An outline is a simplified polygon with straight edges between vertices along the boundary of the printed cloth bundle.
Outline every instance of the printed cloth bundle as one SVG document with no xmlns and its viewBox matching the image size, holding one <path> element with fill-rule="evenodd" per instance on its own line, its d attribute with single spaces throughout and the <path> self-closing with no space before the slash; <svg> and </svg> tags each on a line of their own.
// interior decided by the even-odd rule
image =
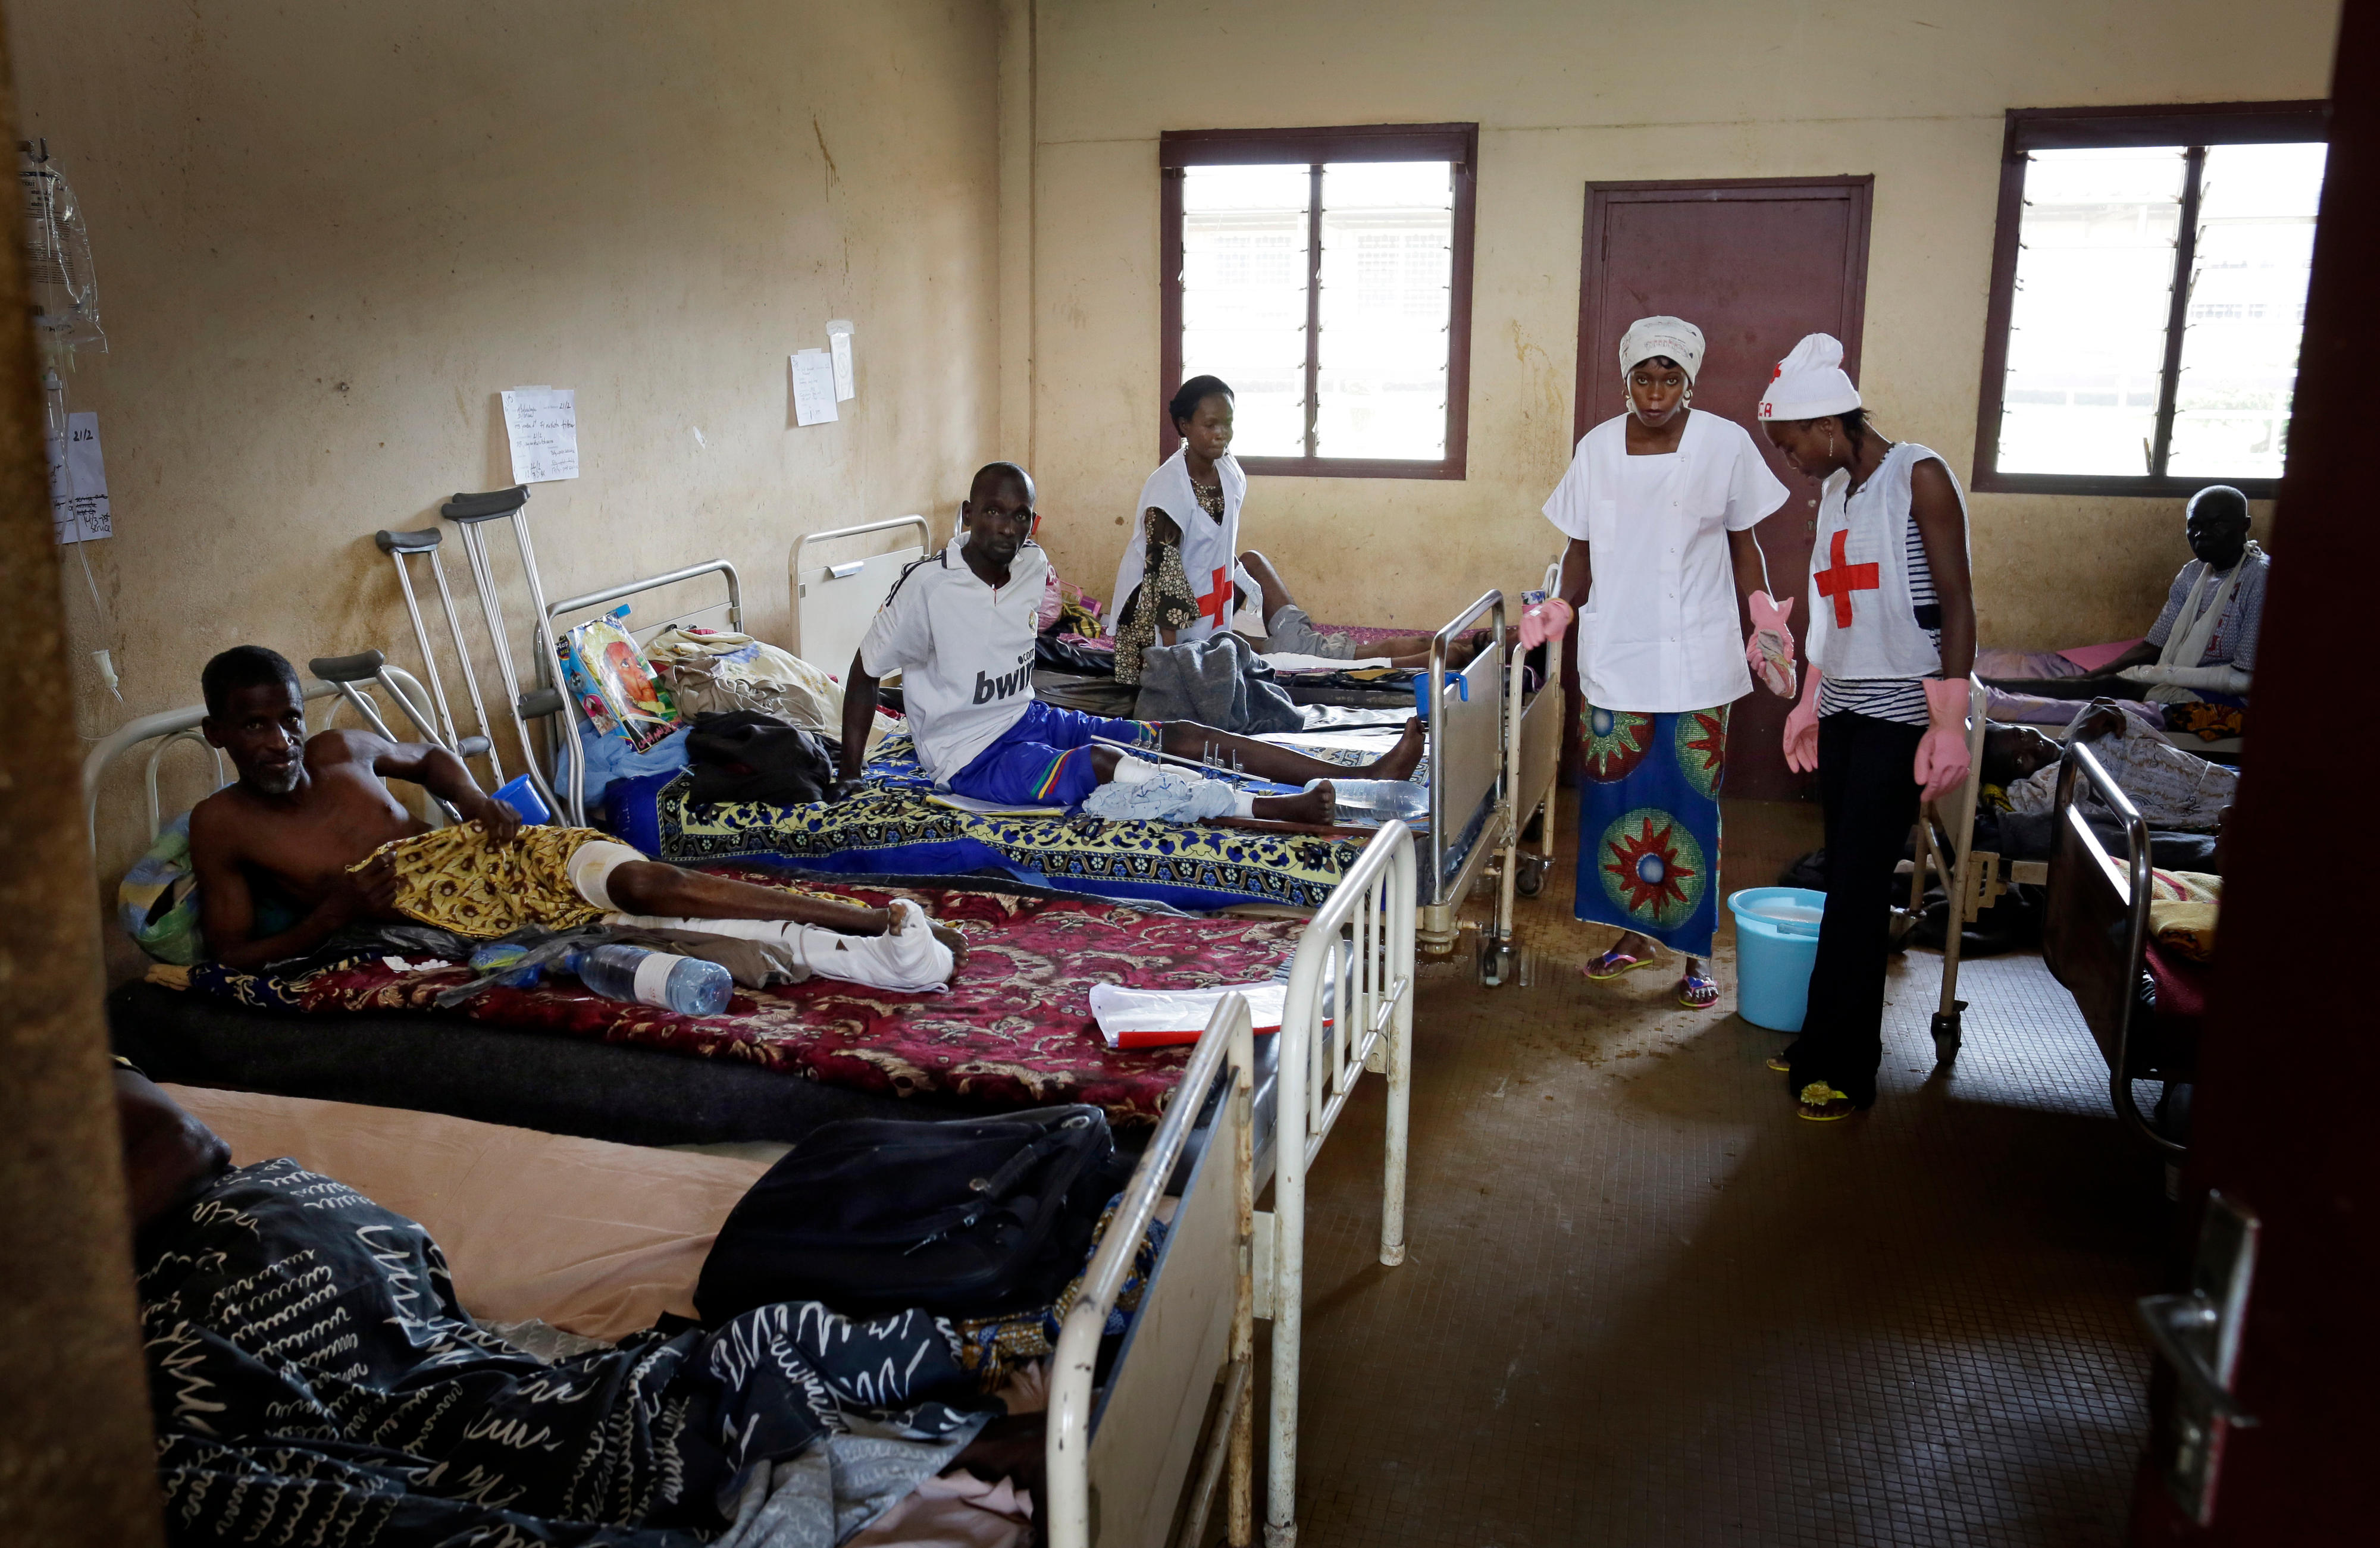
<svg viewBox="0 0 2380 1548">
<path fill-rule="evenodd" d="M 2216 944 L 2222 877 L 2210 874 L 2156 869 L 2152 871 L 2149 915 L 2151 936 L 2159 948 L 2193 961 L 2211 962 Z"/>
</svg>

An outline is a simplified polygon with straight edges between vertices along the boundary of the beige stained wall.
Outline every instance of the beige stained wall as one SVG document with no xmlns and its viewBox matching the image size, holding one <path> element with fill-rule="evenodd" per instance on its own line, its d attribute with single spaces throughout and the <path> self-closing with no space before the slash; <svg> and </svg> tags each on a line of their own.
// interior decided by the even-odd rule
<svg viewBox="0 0 2380 1548">
<path fill-rule="evenodd" d="M 1237 0 L 1198 5 L 1038 0 L 1032 452 L 1043 484 L 1044 541 L 1064 573 L 1102 593 L 1111 585 L 1133 502 L 1155 455 L 1160 411 L 1157 137 L 1166 129 L 1458 120 L 1480 124 L 1468 478 L 1463 481 L 1257 479 L 1243 537 L 1272 556 L 1318 617 L 1432 627 L 1489 586 L 1530 587 L 1559 541 L 1537 512 L 1572 451 L 1584 188 L 1590 181 L 1864 175 L 1876 176 L 1862 390 L 1887 432 L 1937 447 L 1964 477 L 1972 463 L 2004 112 L 2009 108 L 2325 96 L 2338 9 L 2334 1 L 2025 0 L 1670 5 Z M 2174 501 L 1979 495 L 1973 502 L 1978 611 L 1985 643 L 2043 648 L 2140 633 L 2187 553 Z"/>
<path fill-rule="evenodd" d="M 717 555 L 740 566 L 754 631 L 788 643 L 787 550 L 798 533 L 918 510 L 946 520 L 998 439 L 997 8 L 976 0 L 590 4 L 182 5 L 152 0 L 10 0 L 21 134 L 46 136 L 86 204 L 111 351 L 81 358 L 72 405 L 99 411 L 118 536 L 90 547 L 124 683 L 121 706 L 79 680 L 75 712 L 85 737 L 194 699 L 207 656 L 241 640 L 271 644 L 297 660 L 378 645 L 409 666 L 416 653 L 375 528 L 433 526 L 445 496 L 512 483 L 494 394 L 523 383 L 576 388 L 583 475 L 536 488 L 529 508 L 547 591 L 556 599 Z M 831 317 L 855 320 L 859 394 L 835 426 L 793 428 L 787 352 L 823 344 Z M 103 875 L 137 852 L 131 780 L 110 787 Z M 79 652 L 98 644 L 91 599 L 71 563 L 64 576 Z M 496 556 L 524 651 L 526 607 L 502 532 Z M 468 578 L 450 543 L 449 572 L 469 606 Z"/>
</svg>

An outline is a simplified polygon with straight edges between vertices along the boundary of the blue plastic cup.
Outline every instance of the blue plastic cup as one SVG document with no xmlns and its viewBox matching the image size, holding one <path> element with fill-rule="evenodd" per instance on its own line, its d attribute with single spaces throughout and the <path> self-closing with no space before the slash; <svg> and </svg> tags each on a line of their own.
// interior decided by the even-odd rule
<svg viewBox="0 0 2380 1548">
<path fill-rule="evenodd" d="M 493 798 L 513 807 L 527 825 L 543 825 L 551 822 L 552 815 L 528 774 L 522 774 L 493 792 Z"/>
</svg>

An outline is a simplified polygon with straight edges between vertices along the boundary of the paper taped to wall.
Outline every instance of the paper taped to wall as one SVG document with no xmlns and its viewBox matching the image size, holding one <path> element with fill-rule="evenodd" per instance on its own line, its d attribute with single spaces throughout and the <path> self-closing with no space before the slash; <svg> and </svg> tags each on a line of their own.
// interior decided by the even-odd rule
<svg viewBox="0 0 2380 1548">
<path fill-rule="evenodd" d="M 113 537 L 112 515 L 95 411 L 68 414 L 65 439 L 50 438 L 45 447 L 55 540 L 60 544 Z"/>
<path fill-rule="evenodd" d="M 575 390 L 531 385 L 503 392 L 501 395 L 515 481 L 522 484 L 574 478 L 580 474 L 575 412 Z"/>
<path fill-rule="evenodd" d="M 854 325 L 847 320 L 832 320 L 827 325 L 833 368 L 836 400 L 848 401 L 856 397 L 856 378 L 854 367 L 853 342 Z"/>
<path fill-rule="evenodd" d="M 800 427 L 837 421 L 833 362 L 826 350 L 806 349 L 794 353 L 790 357 L 796 421 Z"/>
</svg>

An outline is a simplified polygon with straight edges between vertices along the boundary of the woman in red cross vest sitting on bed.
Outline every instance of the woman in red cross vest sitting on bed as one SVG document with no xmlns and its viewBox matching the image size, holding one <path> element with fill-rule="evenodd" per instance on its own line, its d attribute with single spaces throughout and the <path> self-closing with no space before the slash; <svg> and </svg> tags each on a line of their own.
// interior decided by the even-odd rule
<svg viewBox="0 0 2380 1548">
<path fill-rule="evenodd" d="M 1798 471 L 1824 479 L 1811 566 L 1804 692 L 1784 728 L 1784 750 L 1791 768 L 1817 771 L 1825 816 L 1827 899 L 1801 1036 L 1769 1065 L 1787 1074 L 1803 1119 L 1836 1119 L 1870 1107 L 1876 1099 L 1892 884 L 1920 804 L 1957 785 L 1968 775 L 1967 720 L 1975 636 L 1963 494 L 1942 457 L 1920 444 L 1887 441 L 1866 419 L 1836 339 L 1807 335 L 1781 363 L 1758 410 L 1765 432 Z"/>
</svg>

